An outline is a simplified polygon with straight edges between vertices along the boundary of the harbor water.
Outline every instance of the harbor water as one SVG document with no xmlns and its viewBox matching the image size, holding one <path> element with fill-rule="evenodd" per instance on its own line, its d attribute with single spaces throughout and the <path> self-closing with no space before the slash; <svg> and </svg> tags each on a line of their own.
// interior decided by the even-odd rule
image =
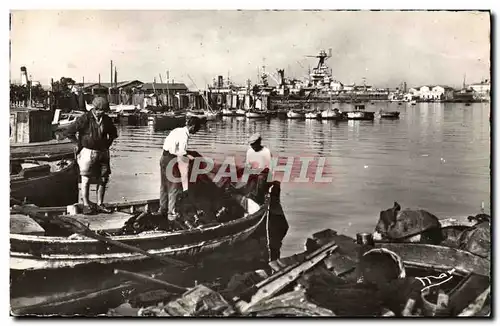
<svg viewBox="0 0 500 326">
<path fill-rule="evenodd" d="M 312 120 L 256 120 L 230 117 L 208 122 L 206 127 L 192 137 L 190 147 L 204 155 L 221 161 L 228 156 L 237 156 L 236 162 L 244 158 L 248 146 L 247 139 L 254 132 L 261 133 L 264 145 L 269 147 L 274 157 L 293 158 L 299 163 L 301 157 L 325 158 L 326 162 L 321 178 L 330 178 L 331 182 L 314 182 L 314 174 L 309 182 L 283 182 L 281 195 L 283 207 L 290 226 L 282 250 L 282 255 L 289 255 L 302 250 L 307 236 L 322 229 L 331 228 L 351 236 L 359 232 L 372 231 L 378 219 L 379 212 L 393 206 L 395 200 L 404 208 L 419 208 L 427 210 L 440 218 L 478 214 L 483 206 L 485 213 L 490 213 L 490 103 L 477 103 L 467 106 L 461 103 L 419 103 L 415 105 L 381 102 L 383 103 L 366 103 L 366 111 L 388 110 L 401 112 L 399 120 L 350 121 L 340 122 Z M 119 136 L 111 150 L 111 178 L 105 201 L 139 200 L 159 197 L 160 178 L 159 163 L 163 141 L 169 131 L 154 131 L 150 126 L 119 126 Z M 332 108 L 351 110 L 352 104 L 333 104 Z"/>
</svg>

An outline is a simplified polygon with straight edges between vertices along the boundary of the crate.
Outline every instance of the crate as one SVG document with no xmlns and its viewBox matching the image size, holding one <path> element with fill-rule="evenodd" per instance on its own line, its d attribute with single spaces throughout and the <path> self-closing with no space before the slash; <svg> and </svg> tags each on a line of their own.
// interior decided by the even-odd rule
<svg viewBox="0 0 500 326">
<path fill-rule="evenodd" d="M 53 115 L 51 111 L 25 108 L 11 108 L 10 115 L 10 143 L 31 143 L 48 141 L 52 139 L 52 117 Z"/>
</svg>

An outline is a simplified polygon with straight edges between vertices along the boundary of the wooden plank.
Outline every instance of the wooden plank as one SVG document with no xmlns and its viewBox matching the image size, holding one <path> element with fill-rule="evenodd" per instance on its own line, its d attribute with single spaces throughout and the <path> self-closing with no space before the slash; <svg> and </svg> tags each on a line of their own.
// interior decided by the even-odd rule
<svg viewBox="0 0 500 326">
<path fill-rule="evenodd" d="M 70 216 L 77 220 L 86 225 L 88 225 L 91 230 L 97 230 L 116 231 L 120 229 L 124 226 L 125 222 L 133 216 L 133 215 L 117 211 L 110 214 L 101 213 L 94 215 L 87 215 L 79 214 Z"/>
<path fill-rule="evenodd" d="M 470 298 L 472 297 L 476 298 L 486 289 L 490 286 L 490 280 L 488 277 L 474 274 L 470 274 L 464 281 L 456 290 L 451 293 L 449 300 L 449 305 L 452 310 L 452 315 L 456 315 L 467 307 L 470 302 Z"/>
<path fill-rule="evenodd" d="M 234 298 L 235 302 L 235 306 L 239 311 L 243 313 L 259 302 L 268 299 L 277 293 L 289 284 L 293 282 L 301 275 L 311 269 L 323 260 L 339 247 L 332 241 L 313 252 L 308 254 L 303 262 L 291 265 L 280 271 L 256 285 L 257 290 L 248 303 L 238 298 Z"/>
<path fill-rule="evenodd" d="M 44 235 L 45 231 L 38 223 L 28 216 L 20 214 L 12 214 L 10 217 L 10 233 L 19 234 L 40 235 Z"/>
<path fill-rule="evenodd" d="M 423 267 L 446 269 L 450 269 L 454 268 L 458 271 L 467 273 L 471 272 L 490 277 L 490 268 L 491 262 L 487 259 L 462 250 L 446 247 L 433 245 L 406 243 L 382 243 L 375 246 L 388 249 L 399 255 L 403 260 L 406 265 L 411 265 Z"/>
</svg>

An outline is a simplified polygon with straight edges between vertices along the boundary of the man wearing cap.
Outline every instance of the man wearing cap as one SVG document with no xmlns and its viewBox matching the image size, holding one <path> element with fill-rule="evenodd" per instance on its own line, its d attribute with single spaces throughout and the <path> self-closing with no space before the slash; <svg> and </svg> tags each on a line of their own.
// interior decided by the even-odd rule
<svg viewBox="0 0 500 326">
<path fill-rule="evenodd" d="M 194 158 L 187 153 L 189 137 L 199 131 L 201 125 L 199 119 L 195 117 L 191 117 L 186 121 L 186 126 L 173 129 L 165 139 L 163 146 L 163 152 L 160 161 L 160 174 L 161 178 L 160 193 L 160 206 L 159 213 L 166 217 L 171 221 L 177 220 L 177 216 L 175 212 L 175 205 L 179 194 L 183 191 L 188 191 L 188 177 L 189 161 Z"/>
<path fill-rule="evenodd" d="M 109 209 L 104 206 L 104 200 L 105 190 L 111 172 L 110 163 L 109 149 L 113 142 L 117 137 L 117 130 L 111 119 L 105 112 L 110 110 L 108 100 L 103 97 L 95 97 L 91 106 L 87 107 L 88 112 L 80 116 L 66 131 L 66 136 L 70 139 L 78 143 L 78 148 L 77 161 L 79 166 L 81 178 L 81 184 L 84 208 L 83 214 L 94 214 L 98 212 L 111 213 Z M 89 190 L 91 177 L 97 179 L 97 204 L 92 203 L 89 198 Z M 78 132 L 78 138 L 75 136 Z"/>
<path fill-rule="evenodd" d="M 269 149 L 261 144 L 262 138 L 259 133 L 256 133 L 251 135 L 248 141 L 250 146 L 247 151 L 246 156 L 246 166 L 254 171 L 258 171 L 259 172 L 249 176 L 248 188 L 253 195 L 255 195 L 258 201 L 262 201 L 266 190 L 268 175 L 270 172 L 272 154 Z"/>
</svg>

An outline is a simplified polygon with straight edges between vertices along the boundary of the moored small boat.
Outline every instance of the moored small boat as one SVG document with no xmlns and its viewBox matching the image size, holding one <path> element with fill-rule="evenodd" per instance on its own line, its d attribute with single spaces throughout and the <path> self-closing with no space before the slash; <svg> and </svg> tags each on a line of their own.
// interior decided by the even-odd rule
<svg viewBox="0 0 500 326">
<path fill-rule="evenodd" d="M 338 109 L 334 109 L 332 110 L 328 109 L 321 112 L 321 119 L 326 120 L 345 120 L 348 118 L 347 117 L 344 113 L 340 112 Z"/>
<path fill-rule="evenodd" d="M 65 158 L 74 158 L 75 156 L 76 145 L 68 139 L 58 140 L 54 140 L 30 143 L 10 143 L 10 159 L 21 160 L 27 159 L 34 160 L 53 160 Z"/>
<path fill-rule="evenodd" d="M 245 111 L 241 109 L 222 109 L 222 116 L 245 116 Z"/>
<path fill-rule="evenodd" d="M 58 121 L 53 121 L 52 126 L 53 130 L 56 131 L 61 131 L 67 129 L 71 124 L 75 122 L 77 118 L 84 114 L 86 112 L 73 110 L 67 113 L 62 113 L 59 118 Z"/>
<path fill-rule="evenodd" d="M 250 110 L 245 113 L 246 118 L 267 118 L 267 116 L 266 112 L 258 110 Z"/>
<path fill-rule="evenodd" d="M 374 112 L 366 111 L 365 110 L 365 106 L 363 105 L 356 105 L 354 111 L 350 111 L 346 112 L 347 118 L 347 119 L 352 120 L 374 120 L 375 114 Z"/>
<path fill-rule="evenodd" d="M 321 112 L 317 111 L 313 111 L 305 113 L 305 118 L 308 119 L 320 119 L 321 117 Z"/>
<path fill-rule="evenodd" d="M 53 206 L 68 205 L 77 202 L 79 193 L 78 184 L 78 168 L 75 159 L 61 159 L 63 160 L 51 161 L 11 160 L 10 193 L 10 197 L 20 201 L 24 201 L 39 206 Z"/>
<path fill-rule="evenodd" d="M 189 260 L 201 255 L 218 250 L 218 248 L 232 246 L 247 240 L 268 217 L 269 205 L 275 202 L 273 193 L 266 194 L 261 204 L 243 194 L 229 192 L 223 187 L 216 184 L 207 175 L 201 175 L 189 187 L 189 200 L 184 200 L 180 211 L 185 221 L 191 221 L 180 229 L 173 228 L 171 224 L 165 225 L 153 223 L 152 227 L 147 221 L 144 228 L 130 229 L 129 222 L 143 212 L 158 212 L 159 200 L 113 203 L 105 205 L 114 212 L 107 215 L 79 215 L 80 203 L 70 206 L 43 208 L 36 208 L 36 213 L 49 219 L 53 216 L 64 216 L 81 222 L 92 230 L 107 233 L 110 239 L 139 248 L 157 256 L 167 256 L 182 260 Z M 20 230 L 14 230 L 11 223 L 11 270 L 49 270 L 88 265 L 96 263 L 106 265 L 120 263 L 127 263 L 151 259 L 143 254 L 107 244 L 96 239 L 83 236 L 71 236 L 58 234 L 52 235 L 43 231 L 35 235 L 25 232 L 21 225 Z M 157 222 L 163 221 L 163 217 L 151 214 L 151 218 L 161 218 Z M 12 214 L 19 214 L 20 207 L 14 210 Z M 193 207 L 196 211 L 195 216 L 191 216 Z M 203 215 L 198 219 L 200 208 Z M 191 155 L 199 155 L 193 151 Z"/>
<path fill-rule="evenodd" d="M 386 111 L 380 110 L 379 113 L 379 117 L 382 119 L 399 119 L 400 112 L 396 111 Z"/>
<path fill-rule="evenodd" d="M 287 117 L 290 119 L 305 119 L 305 113 L 303 111 L 295 110 L 292 109 L 287 112 Z"/>
<path fill-rule="evenodd" d="M 173 112 L 167 112 L 163 114 L 148 114 L 148 125 L 152 126 L 154 130 L 166 130 L 173 129 L 179 127 L 185 126 L 186 120 L 186 114 L 177 114 Z"/>
</svg>

